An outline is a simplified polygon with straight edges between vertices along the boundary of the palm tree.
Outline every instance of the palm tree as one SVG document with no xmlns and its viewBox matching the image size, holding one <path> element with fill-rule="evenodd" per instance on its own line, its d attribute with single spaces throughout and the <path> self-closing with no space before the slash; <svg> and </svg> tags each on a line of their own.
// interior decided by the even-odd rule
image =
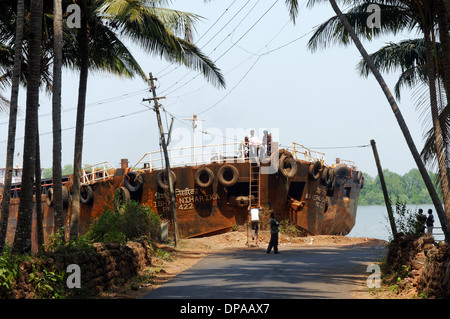
<svg viewBox="0 0 450 319">
<path fill-rule="evenodd" d="M 447 94 L 450 94 L 450 39 L 448 23 L 448 17 L 450 17 L 450 7 L 447 8 L 444 0 L 438 0 L 436 9 L 439 31 L 439 37 L 442 49 L 442 57 L 444 57 L 442 60 L 442 67 L 440 68 L 443 72 L 443 78 L 445 89 Z"/>
<path fill-rule="evenodd" d="M 447 169 L 444 152 L 443 133 L 442 135 L 441 123 L 439 119 L 439 111 L 437 99 L 436 84 L 436 66 L 437 60 L 434 55 L 433 43 L 435 43 L 434 34 L 434 21 L 435 13 L 434 2 L 425 1 L 424 6 L 426 10 L 422 13 L 421 20 L 419 23 L 424 34 L 425 45 L 429 86 L 431 111 L 434 131 L 434 140 L 438 165 L 439 169 L 440 179 L 444 202 L 445 211 L 447 212 L 445 224 L 443 227 L 447 228 L 450 217 L 450 193 Z M 417 11 L 421 12 L 422 7 L 417 9 Z M 450 242 L 450 238 L 446 236 L 448 241 Z"/>
<path fill-rule="evenodd" d="M 53 204 L 54 214 L 54 228 L 55 234 L 64 224 L 63 196 L 61 152 L 62 148 L 61 133 L 61 103 L 62 77 L 61 73 L 62 69 L 62 57 L 63 35 L 62 8 L 62 0 L 54 0 L 53 3 L 54 12 L 53 23 L 54 41 L 53 72 L 53 84 L 52 107 L 53 139 L 53 182 L 54 200 Z"/>
<path fill-rule="evenodd" d="M 389 70 L 401 66 L 402 74 L 394 89 L 398 98 L 400 86 L 426 82 L 429 89 L 429 97 L 428 102 L 432 109 L 433 127 L 427 134 L 427 139 L 422 154 L 425 161 L 436 160 L 440 174 L 441 187 L 444 194 L 448 188 L 446 175 L 447 166 L 450 162 L 450 154 L 447 149 L 447 137 L 450 130 L 449 122 L 446 117 L 449 113 L 444 110 L 446 104 L 442 102 L 450 92 L 450 57 L 448 28 L 445 22 L 446 16 L 442 1 L 436 1 L 436 11 L 433 5 L 427 4 L 422 8 L 416 3 L 390 0 L 379 2 L 383 13 L 383 21 L 382 28 L 371 31 L 365 23 L 369 13 L 366 12 L 367 3 L 357 4 L 348 11 L 345 15 L 357 29 L 360 35 L 370 39 L 374 36 L 390 32 L 396 33 L 403 28 L 412 29 L 417 27 L 425 34 L 424 39 L 419 39 L 413 43 L 406 41 L 398 45 L 388 45 L 372 55 L 375 61 L 376 66 Z M 338 43 L 349 44 L 348 35 L 337 17 L 333 17 L 318 27 L 314 35 L 309 42 L 309 47 L 314 50 L 320 45 L 324 46 L 332 39 Z M 433 31 L 434 15 L 438 17 L 440 33 L 440 38 L 446 45 L 441 45 L 435 41 Z M 436 93 L 435 82 L 440 90 L 446 92 L 445 96 Z M 369 70 L 363 59 L 364 76 Z M 427 55 L 431 64 L 427 64 Z M 438 108 L 438 100 L 442 106 Z M 442 83 L 445 90 L 441 89 Z M 436 129 L 440 134 L 435 134 Z M 449 207 L 447 202 L 444 206 Z"/>
<path fill-rule="evenodd" d="M 36 138 L 38 115 L 40 76 L 41 45 L 43 8 L 43 0 L 32 0 L 30 10 L 30 30 L 29 53 L 29 74 L 27 90 L 24 150 L 23 172 L 19 208 L 15 236 L 12 250 L 16 253 L 26 253 L 31 252 L 31 231 L 33 207 L 33 182 L 35 170 Z"/>
<path fill-rule="evenodd" d="M 30 70 L 28 49 L 31 47 L 27 44 L 29 24 L 23 22 L 28 21 L 28 17 L 25 13 L 24 0 L 19 2 L 11 1 L 6 1 L 2 3 L 2 13 L 0 16 L 0 39 L 2 42 L 0 45 L 0 69 L 2 74 L 0 81 L 3 85 L 12 85 L 12 97 L 11 110 L 9 124 L 7 155 L 7 174 L 5 180 L 4 195 L 2 203 L 2 210 L 0 236 L 0 251 L 2 251 L 5 244 L 9 215 L 11 177 L 15 145 L 14 145 L 16 121 L 18 112 L 17 101 L 20 82 L 26 86 L 30 77 Z M 51 91 L 52 85 L 51 75 L 48 70 L 51 59 L 49 53 L 49 49 L 44 40 L 43 45 L 44 54 L 38 56 L 41 60 L 40 79 L 40 83 L 46 87 L 47 91 Z M 13 50 L 8 43 L 15 43 Z M 27 234 L 22 237 L 27 238 L 32 236 Z M 37 149 L 36 151 L 36 159 L 39 155 Z M 14 35 L 13 29 L 18 29 Z M 15 11 L 14 7 L 18 7 L 17 12 Z M 37 213 L 39 210 L 39 204 L 37 207 Z M 32 202 L 28 205 L 33 205 Z M 40 169 L 38 166 L 38 173 Z M 35 173 L 33 170 L 33 177 Z"/>
<path fill-rule="evenodd" d="M 419 154 L 406 124 L 398 106 L 387 85 L 374 63 L 361 43 L 350 23 L 341 11 L 334 0 L 328 0 L 345 30 L 346 34 L 350 37 L 375 77 L 387 99 L 396 118 L 408 146 L 430 194 L 430 196 L 437 211 L 447 242 L 450 242 L 450 233 L 448 227 L 448 219 L 431 180 Z M 288 0 L 286 2 L 291 9 L 297 5 L 297 0 Z M 436 132 L 440 132 L 440 126 L 438 131 L 435 129 Z"/>
<path fill-rule="evenodd" d="M 41 185 L 41 170 L 40 151 L 40 147 L 39 126 L 37 120 L 35 139 L 36 137 L 35 164 L 34 172 L 35 188 L 35 202 L 36 224 L 36 236 L 39 253 L 43 250 L 44 241 L 43 218 L 43 214 L 41 194 L 42 190 Z"/>
<path fill-rule="evenodd" d="M 139 44 L 144 50 L 176 62 L 201 71 L 207 80 L 218 86 L 225 86 L 225 81 L 219 69 L 194 45 L 188 41 L 174 35 L 181 32 L 189 38 L 191 37 L 191 28 L 196 19 L 195 15 L 158 7 L 163 1 L 152 1 L 150 5 L 145 1 L 141 0 L 128 1 L 118 0 L 102 0 L 94 1 L 84 0 L 79 2 L 82 14 L 81 27 L 78 31 L 80 77 L 75 138 L 73 183 L 72 194 L 71 222 L 70 231 L 71 237 L 76 237 L 78 232 L 81 166 L 83 143 L 84 113 L 87 90 L 87 82 L 90 52 L 93 48 L 88 44 L 99 40 L 98 37 L 100 33 L 119 42 L 119 36 L 130 39 Z M 144 79 L 148 81 L 147 77 L 136 62 L 129 70 L 137 72 Z M 95 30 L 96 34 L 91 34 Z"/>
<path fill-rule="evenodd" d="M 12 82 L 11 99 L 9 114 L 9 120 L 6 163 L 6 172 L 4 184 L 3 199 L 1 205 L 0 238 L 0 252 L 3 251 L 6 239 L 7 229 L 9 216 L 10 198 L 10 192 L 12 181 L 12 175 L 13 161 L 15 150 L 15 144 L 16 126 L 18 103 L 19 84 L 20 80 L 22 60 L 22 48 L 24 24 L 24 0 L 19 0 L 17 3 L 16 28 L 14 63 Z"/>
</svg>

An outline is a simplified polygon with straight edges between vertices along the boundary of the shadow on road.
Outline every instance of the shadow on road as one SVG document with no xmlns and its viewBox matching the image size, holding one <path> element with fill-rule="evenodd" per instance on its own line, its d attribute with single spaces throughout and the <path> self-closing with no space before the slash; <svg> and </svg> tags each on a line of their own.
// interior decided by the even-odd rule
<svg viewBox="0 0 450 319">
<path fill-rule="evenodd" d="M 303 248 L 287 248 L 279 254 L 266 254 L 264 249 L 231 250 L 207 256 L 193 267 L 174 278 L 161 287 L 154 290 L 144 297 L 150 299 L 170 298 L 185 299 L 205 298 L 212 299 L 217 298 L 228 299 L 251 298 L 285 299 L 292 298 L 350 298 L 355 286 L 369 275 L 366 271 L 368 265 L 379 261 L 383 254 L 383 250 L 379 248 L 317 247 Z"/>
</svg>

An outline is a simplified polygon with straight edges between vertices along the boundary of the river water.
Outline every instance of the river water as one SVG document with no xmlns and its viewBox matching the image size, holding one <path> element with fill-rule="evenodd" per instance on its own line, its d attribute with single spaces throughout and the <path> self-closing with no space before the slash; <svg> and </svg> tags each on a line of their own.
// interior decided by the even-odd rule
<svg viewBox="0 0 450 319">
<path fill-rule="evenodd" d="M 346 236 L 353 237 L 365 237 L 389 240 L 391 236 L 390 226 L 388 219 L 387 210 L 385 206 L 371 205 L 373 206 L 358 206 L 355 225 L 351 232 Z M 424 204 L 426 205 L 406 205 L 407 208 L 415 212 L 420 208 L 422 208 L 426 216 L 429 208 L 433 209 L 433 215 L 435 220 L 433 233 L 436 240 L 441 240 L 445 237 L 442 235 L 436 235 L 443 232 L 440 228 L 436 229 L 436 228 L 441 226 L 439 219 L 433 205 Z"/>
</svg>

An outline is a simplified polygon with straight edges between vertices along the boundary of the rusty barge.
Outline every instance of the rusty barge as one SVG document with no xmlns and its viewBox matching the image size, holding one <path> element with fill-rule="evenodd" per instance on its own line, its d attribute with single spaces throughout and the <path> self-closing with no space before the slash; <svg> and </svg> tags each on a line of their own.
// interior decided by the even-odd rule
<svg viewBox="0 0 450 319">
<path fill-rule="evenodd" d="M 176 196 L 177 218 L 181 238 L 187 238 L 208 234 L 246 223 L 249 205 L 258 205 L 274 212 L 278 220 L 288 219 L 306 234 L 319 235 L 327 234 L 346 235 L 351 231 L 355 223 L 359 193 L 364 183 L 364 178 L 354 163 L 337 160 L 335 164 L 327 165 L 324 160 L 324 154 L 310 150 L 300 144 L 292 143 L 287 147 L 278 150 L 278 143 L 273 143 L 271 153 L 256 157 L 250 156 L 241 143 L 202 146 L 195 148 L 170 150 L 173 180 Z M 122 198 L 135 200 L 152 207 L 159 215 L 170 223 L 172 218 L 169 207 L 167 174 L 161 152 L 145 153 L 137 163 L 130 167 L 124 158 L 119 169 L 107 162 L 84 168 L 81 180 L 80 234 L 85 232 L 92 219 L 102 214 L 106 207 L 113 209 L 114 194 L 120 193 Z M 42 193 L 39 200 L 43 208 L 45 241 L 53 232 L 52 179 L 42 179 Z M 14 233 L 20 194 L 20 183 L 14 183 L 11 192 L 11 205 L 7 240 L 12 241 Z M 64 205 L 68 222 L 71 210 L 70 192 L 73 176 L 64 176 L 63 183 Z M 35 238 L 33 234 L 33 245 L 36 246 Z M 3 190 L 0 184 L 0 198 Z M 33 231 L 35 222 L 33 218 Z"/>
</svg>

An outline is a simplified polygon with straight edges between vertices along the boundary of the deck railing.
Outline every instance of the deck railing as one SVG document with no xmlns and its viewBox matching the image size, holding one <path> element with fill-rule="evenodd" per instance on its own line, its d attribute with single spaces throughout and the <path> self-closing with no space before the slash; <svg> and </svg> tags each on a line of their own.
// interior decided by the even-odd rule
<svg viewBox="0 0 450 319">
<path fill-rule="evenodd" d="M 236 143 L 214 144 L 188 147 L 184 147 L 169 149 L 168 151 L 171 167 L 174 167 L 209 164 L 214 162 L 225 163 L 243 163 L 249 160 L 245 157 L 246 149 L 243 142 L 234 142 Z M 131 167 L 131 170 L 138 170 L 142 171 L 149 170 L 157 170 L 165 168 L 165 161 L 163 151 L 153 151 L 144 154 L 135 165 Z"/>
<path fill-rule="evenodd" d="M 168 150 L 171 167 L 174 167 L 209 164 L 215 162 L 220 163 L 244 163 L 252 160 L 248 156 L 249 148 L 245 146 L 244 141 L 231 143 L 206 145 L 176 148 Z M 163 169 L 165 168 L 165 160 L 162 150 L 145 153 L 131 168 L 131 170 L 148 171 Z M 310 150 L 302 145 L 292 142 L 286 149 L 292 153 L 295 159 L 300 159 L 313 162 L 318 160 L 324 163 L 324 153 L 314 151 Z M 264 148 L 260 147 L 259 152 L 264 152 Z"/>
<path fill-rule="evenodd" d="M 113 177 L 116 170 L 116 167 L 109 162 L 105 161 L 100 163 L 89 166 L 82 169 L 81 180 L 81 185 L 88 185 L 100 181 L 108 179 Z"/>
<path fill-rule="evenodd" d="M 300 144 L 293 142 L 285 149 L 292 153 L 295 159 L 303 160 L 312 162 L 316 161 L 320 161 L 324 165 L 325 155 L 323 152 L 313 151 Z"/>
</svg>

